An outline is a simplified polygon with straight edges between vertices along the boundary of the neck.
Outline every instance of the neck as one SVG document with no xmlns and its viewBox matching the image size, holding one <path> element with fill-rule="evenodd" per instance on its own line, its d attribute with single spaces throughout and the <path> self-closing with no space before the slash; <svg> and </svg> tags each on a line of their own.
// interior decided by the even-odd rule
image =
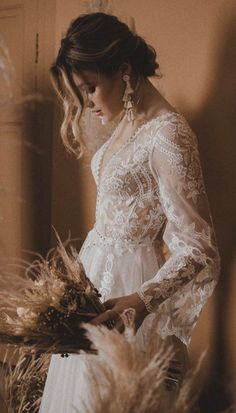
<svg viewBox="0 0 236 413">
<path fill-rule="evenodd" d="M 148 115 L 151 109 L 159 104 L 163 101 L 163 99 L 161 95 L 158 91 L 153 85 L 148 78 L 142 78 L 139 86 L 135 92 L 135 96 L 134 103 L 135 109 L 138 116 L 144 116 Z"/>
<path fill-rule="evenodd" d="M 153 85 L 148 78 L 136 76 L 131 78 L 131 85 L 134 91 L 132 97 L 135 113 L 135 118 L 134 122 L 129 122 L 126 118 L 124 108 L 114 120 L 116 124 L 120 124 L 121 129 L 126 125 L 129 129 L 136 128 L 146 120 L 151 119 L 155 114 L 161 110 L 165 102 L 165 100 L 159 92 Z"/>
</svg>

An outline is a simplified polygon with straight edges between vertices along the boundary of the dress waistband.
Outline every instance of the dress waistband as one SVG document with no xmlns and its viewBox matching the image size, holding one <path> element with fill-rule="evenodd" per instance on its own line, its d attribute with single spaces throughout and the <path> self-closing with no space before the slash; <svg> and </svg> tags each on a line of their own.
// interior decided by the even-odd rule
<svg viewBox="0 0 236 413">
<path fill-rule="evenodd" d="M 141 247 L 152 247 L 155 245 L 160 244 L 160 240 L 153 240 L 149 238 L 137 239 L 133 240 L 122 238 L 116 238 L 110 237 L 100 233 L 98 229 L 94 226 L 94 228 L 89 232 L 89 236 L 91 241 L 95 243 L 93 244 L 100 245 L 106 247 L 111 247 L 120 249 L 124 249 L 133 250 L 134 248 Z"/>
</svg>

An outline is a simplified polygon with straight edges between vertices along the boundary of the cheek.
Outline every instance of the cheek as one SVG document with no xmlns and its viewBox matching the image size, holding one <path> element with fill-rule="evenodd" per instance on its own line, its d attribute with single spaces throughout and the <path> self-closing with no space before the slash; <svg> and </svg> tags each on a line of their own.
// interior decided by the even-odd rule
<svg viewBox="0 0 236 413">
<path fill-rule="evenodd" d="M 109 90 L 108 88 L 104 94 L 104 98 L 109 105 L 112 110 L 112 108 L 116 109 L 120 109 L 120 108 L 123 104 L 122 100 L 123 96 L 123 91 L 120 85 L 116 83 L 117 84 L 111 84 Z"/>
<path fill-rule="evenodd" d="M 107 82 L 100 87 L 98 86 L 94 95 L 92 99 L 95 105 L 99 108 L 101 108 L 113 114 L 115 114 L 122 109 L 123 105 L 123 101 L 122 101 L 124 90 L 123 83 L 119 81 L 115 80 L 117 81 L 111 81 Z"/>
<path fill-rule="evenodd" d="M 101 106 L 105 106 L 109 103 L 109 99 L 110 95 L 109 95 L 108 91 L 102 89 L 98 89 L 96 93 L 94 95 L 92 100 L 93 100 L 95 104 L 99 107 Z"/>
<path fill-rule="evenodd" d="M 100 95 L 101 102 L 105 105 L 108 105 L 109 106 L 112 99 L 111 91 L 108 88 L 107 90 L 103 90 Z"/>
</svg>

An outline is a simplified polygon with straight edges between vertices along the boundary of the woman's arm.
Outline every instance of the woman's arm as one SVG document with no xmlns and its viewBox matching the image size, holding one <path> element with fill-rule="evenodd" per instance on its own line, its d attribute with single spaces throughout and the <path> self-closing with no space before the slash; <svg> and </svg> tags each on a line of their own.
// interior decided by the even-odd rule
<svg viewBox="0 0 236 413">
<path fill-rule="evenodd" d="M 150 159 L 150 166 L 158 185 L 162 207 L 167 218 L 167 223 L 163 238 L 170 250 L 170 257 L 157 273 L 154 278 L 143 284 L 138 292 L 139 296 L 144 302 L 148 311 L 152 312 L 158 309 L 159 305 L 178 291 L 188 296 L 190 306 L 200 294 L 205 300 L 212 292 L 219 274 L 219 257 L 206 193 L 203 178 L 196 137 L 185 120 L 181 119 L 175 126 L 168 124 L 159 129 L 155 137 Z M 192 284 L 183 289 L 190 281 Z"/>
<path fill-rule="evenodd" d="M 135 294 L 113 300 L 107 302 L 108 313 L 99 317 L 111 317 L 129 307 L 135 308 L 137 313 L 136 326 L 138 328 L 148 313 L 158 311 L 160 305 L 171 299 L 171 322 L 182 325 L 184 329 L 191 331 L 204 304 L 212 292 L 217 281 L 220 267 L 220 262 L 206 193 L 203 178 L 196 137 L 183 117 L 173 123 L 168 123 L 159 128 L 154 138 L 153 145 L 150 155 L 150 167 L 158 185 L 161 204 L 167 219 L 167 223 L 163 237 L 170 251 L 170 257 L 153 278 L 143 284 Z"/>
</svg>

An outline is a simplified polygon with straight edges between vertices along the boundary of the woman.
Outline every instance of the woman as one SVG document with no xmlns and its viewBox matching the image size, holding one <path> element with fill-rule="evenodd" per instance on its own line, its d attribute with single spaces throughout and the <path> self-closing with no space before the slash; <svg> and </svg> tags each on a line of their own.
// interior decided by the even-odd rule
<svg viewBox="0 0 236 413">
<path fill-rule="evenodd" d="M 115 17 L 98 12 L 78 17 L 71 25 L 62 41 L 60 50 L 51 71 L 54 85 L 64 104 L 65 115 L 61 130 L 62 138 L 67 149 L 80 157 L 85 149 L 79 127 L 79 120 L 83 109 L 87 104 L 92 112 L 104 123 L 114 120 L 119 122 L 112 135 L 99 149 L 92 158 L 92 172 L 97 185 L 96 223 L 89 233 L 80 252 L 80 256 L 89 277 L 101 293 L 107 309 L 104 313 L 95 319 L 94 324 L 110 320 L 122 332 L 122 322 L 120 315 L 125 308 L 133 307 L 136 311 L 136 329 L 140 345 L 145 351 L 145 337 L 154 315 L 158 316 L 158 334 L 176 347 L 179 364 L 179 381 L 186 367 L 186 345 L 190 342 L 191 333 L 206 299 L 210 296 L 216 283 L 219 271 L 219 258 L 201 170 L 196 138 L 184 117 L 171 106 L 151 83 L 148 77 L 153 76 L 158 68 L 155 51 L 140 37 L 135 35 Z M 89 393 L 89 384 L 82 379 L 86 366 L 81 355 L 71 355 L 64 359 L 56 355 L 52 357 L 40 411 L 42 413 L 71 413 L 74 407 L 83 412 L 83 401 L 93 396 Z M 167 245 L 171 254 L 165 262 L 161 247 L 162 239 Z"/>
</svg>

